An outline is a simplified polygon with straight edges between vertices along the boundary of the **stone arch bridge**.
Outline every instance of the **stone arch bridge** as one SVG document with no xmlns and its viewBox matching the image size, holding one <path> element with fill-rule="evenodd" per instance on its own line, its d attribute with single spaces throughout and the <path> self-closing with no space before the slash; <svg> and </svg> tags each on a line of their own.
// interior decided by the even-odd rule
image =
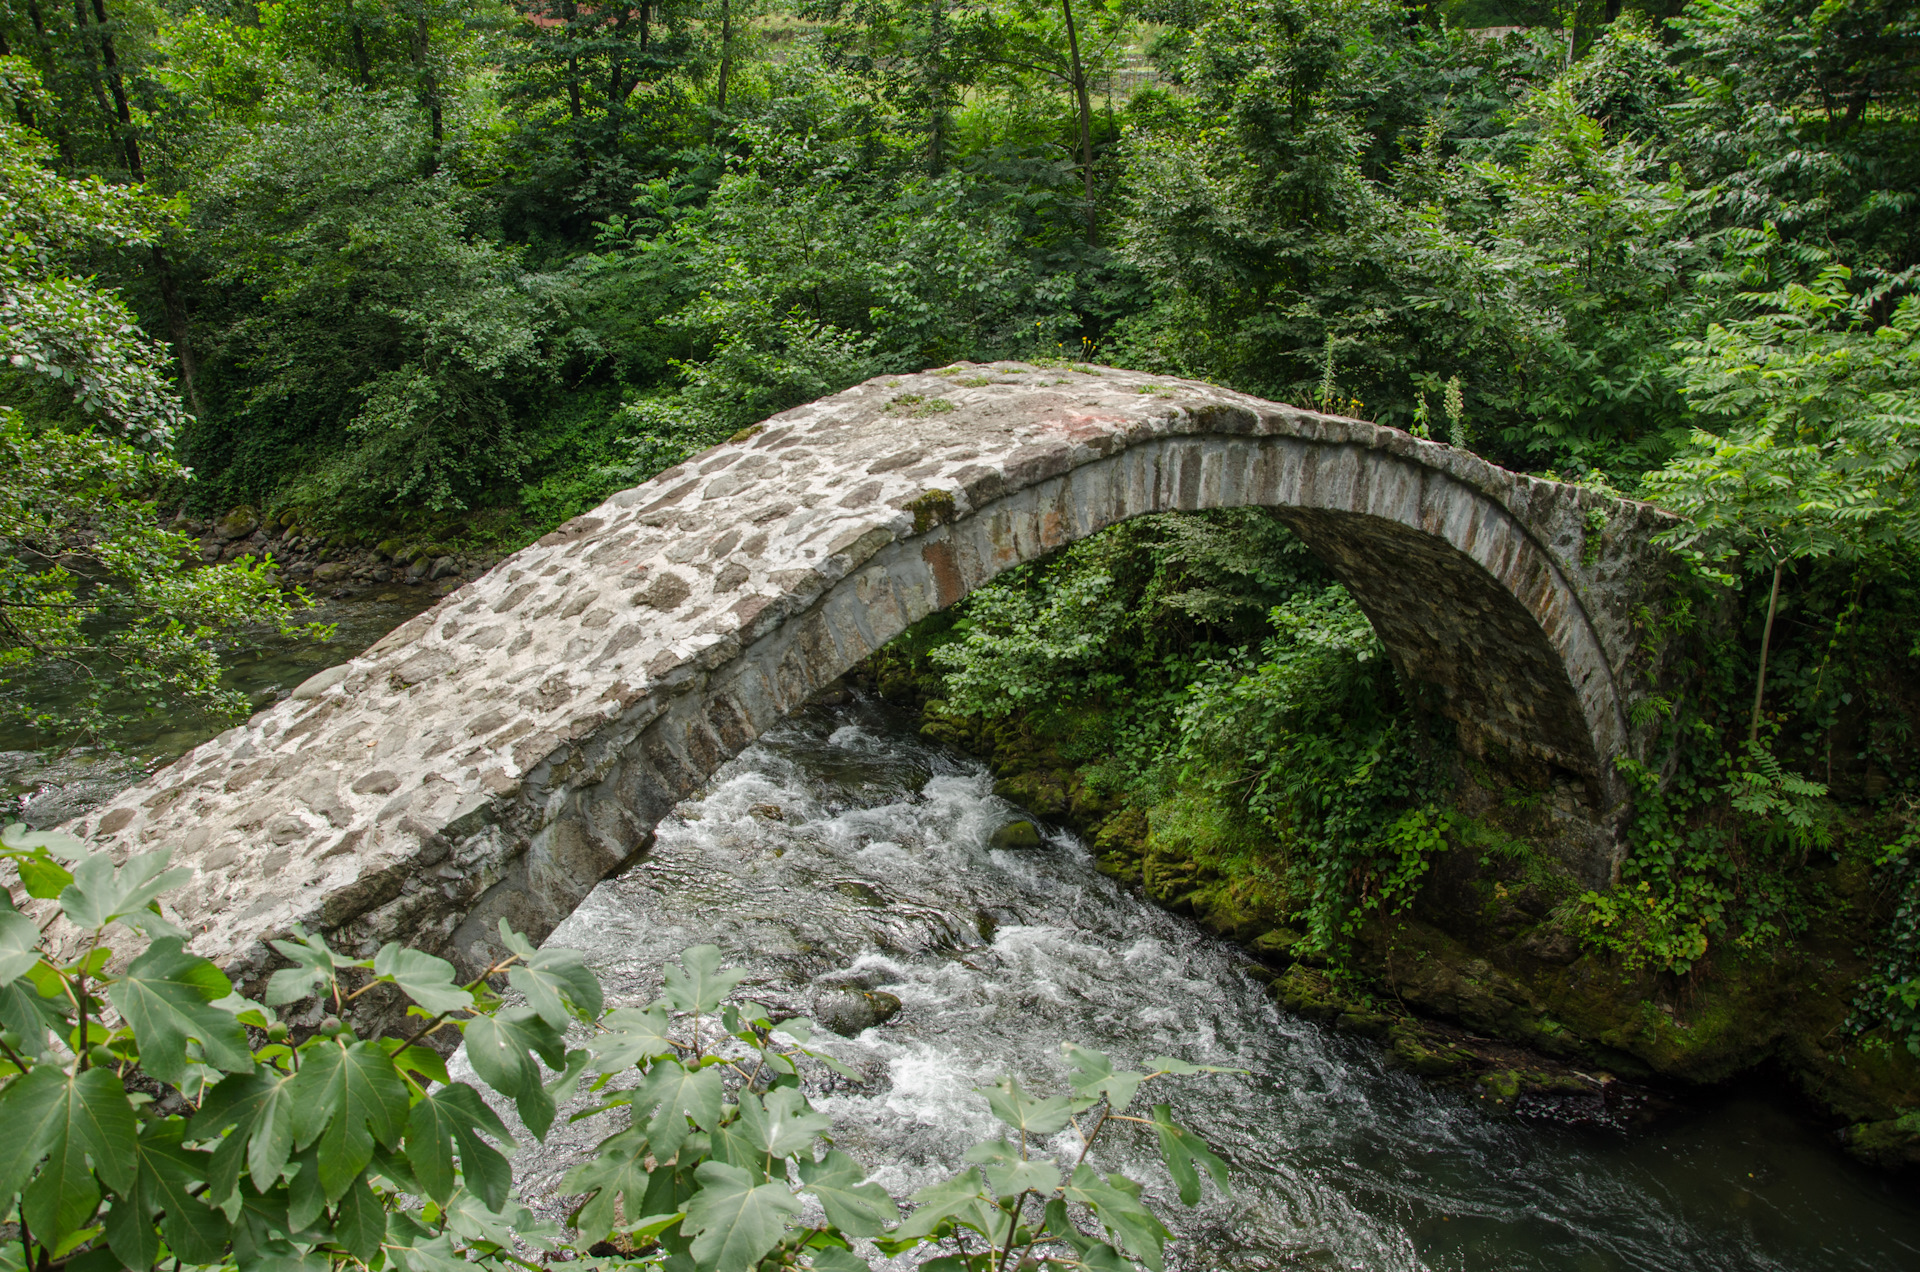
<svg viewBox="0 0 1920 1272">
<path fill-rule="evenodd" d="M 541 938 L 601 879 L 642 853 L 659 818 L 753 738 L 909 625 L 1009 568 L 1139 513 L 1255 505 L 1274 509 L 1348 584 L 1401 668 L 1459 727 L 1466 748 L 1544 766 L 1579 793 L 1595 831 L 1566 852 L 1577 873 L 1603 884 L 1615 864 L 1610 824 L 1624 805 L 1614 761 L 1638 748 L 1628 708 L 1648 669 L 1639 664 L 1636 617 L 1661 589 L 1668 564 L 1649 539 L 1667 520 L 1657 509 L 1501 470 L 1467 453 L 1382 426 L 1295 409 L 1197 383 L 1102 368 L 993 363 L 880 379 L 777 416 L 565 525 L 280 702 L 132 788 L 73 827 L 121 850 L 170 847 L 197 875 L 171 902 L 196 947 L 247 984 L 269 965 L 263 941 L 300 922 L 363 952 L 396 939 L 483 967 L 500 917 Z"/>
</svg>

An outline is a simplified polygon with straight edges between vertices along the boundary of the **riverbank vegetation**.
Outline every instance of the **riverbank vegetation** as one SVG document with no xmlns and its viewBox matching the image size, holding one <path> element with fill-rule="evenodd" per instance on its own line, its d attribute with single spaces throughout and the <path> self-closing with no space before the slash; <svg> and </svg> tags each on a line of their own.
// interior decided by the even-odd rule
<svg viewBox="0 0 1920 1272">
<path fill-rule="evenodd" d="M 356 546 L 431 569 L 426 542 L 510 548 L 774 412 L 878 375 L 965 360 L 1079 358 L 1199 378 L 1412 430 L 1505 464 L 1681 511 L 1679 603 L 1647 641 L 1682 648 L 1701 680 L 1644 708 L 1664 736 L 1644 767 L 1619 888 L 1563 878 L 1545 853 L 1567 794 L 1552 775 L 1456 752 L 1452 728 L 1421 711 L 1350 596 L 1272 520 L 1255 512 L 1143 520 L 1021 571 L 912 637 L 879 670 L 928 704 L 930 728 L 1003 755 L 1017 796 L 1084 822 L 1114 872 L 1368 1001 L 1412 994 L 1409 946 L 1463 951 L 1425 990 L 1427 1007 L 1551 1045 L 1561 1033 L 1615 1062 L 1707 1079 L 1791 1049 L 1797 1073 L 1853 1121 L 1890 1124 L 1920 1097 L 1904 1057 L 1920 1053 L 1920 840 L 1914 828 L 1916 430 L 1920 428 L 1920 17 L 1898 0 L 1697 0 L 1693 3 L 1107 0 L 1103 3 L 689 0 L 595 6 L 554 0 L 93 0 L 71 7 L 20 2 L 0 8 L 6 248 L 0 279 L 7 570 L 0 575 L 11 688 L 59 664 L 122 658 L 122 683 L 153 702 L 226 711 L 211 655 L 222 627 L 293 616 L 259 565 L 181 571 L 187 543 L 155 522 L 232 514 L 273 544 Z M 1457 969 L 1492 950 L 1516 951 L 1497 993 Z M 1619 988 L 1582 997 L 1566 969 L 1600 967 Z M 98 697 L 65 728 L 131 705 Z M 1920 1156 L 1920 1129 L 1876 1141 Z M 79 565 L 128 588 L 76 582 Z"/>
</svg>

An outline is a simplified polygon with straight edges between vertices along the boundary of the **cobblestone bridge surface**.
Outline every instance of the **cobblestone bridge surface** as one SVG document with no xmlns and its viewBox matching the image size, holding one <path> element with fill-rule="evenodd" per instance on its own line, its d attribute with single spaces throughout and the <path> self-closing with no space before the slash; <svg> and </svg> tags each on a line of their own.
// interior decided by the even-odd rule
<svg viewBox="0 0 1920 1272">
<path fill-rule="evenodd" d="M 1282 406 L 1197 383 L 1101 368 L 1058 369 L 999 362 L 880 379 L 782 414 L 570 522 L 250 721 L 208 742 L 72 827 L 123 851 L 169 847 L 197 876 L 172 902 L 196 947 L 248 984 L 269 967 L 262 941 L 300 922 L 357 951 L 396 939 L 448 955 L 466 970 L 485 965 L 501 917 L 541 938 L 602 878 L 642 853 L 659 818 L 762 731 L 910 624 L 1013 566 L 1136 514 L 1260 504 L 1275 509 L 1350 586 L 1405 674 L 1459 726 L 1468 751 L 1542 767 L 1579 792 L 1598 827 L 1619 814 L 1623 795 L 1612 762 L 1635 749 L 1628 700 L 1646 678 L 1636 654 L 1636 617 L 1664 582 L 1665 556 L 1648 545 L 1665 513 L 1502 470 L 1464 452 L 1377 425 Z M 1616 850 L 1604 830 L 1566 850 L 1577 872 L 1604 883 Z"/>
</svg>

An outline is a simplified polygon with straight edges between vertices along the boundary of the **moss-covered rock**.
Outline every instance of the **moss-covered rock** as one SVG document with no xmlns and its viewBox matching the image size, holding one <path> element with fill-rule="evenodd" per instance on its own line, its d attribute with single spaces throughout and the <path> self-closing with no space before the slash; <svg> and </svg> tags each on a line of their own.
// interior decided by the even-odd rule
<svg viewBox="0 0 1920 1272">
<path fill-rule="evenodd" d="M 1920 1165 L 1920 1108 L 1897 1118 L 1854 1125 L 1843 1136 L 1848 1152 L 1868 1164 L 1886 1168 Z"/>
</svg>

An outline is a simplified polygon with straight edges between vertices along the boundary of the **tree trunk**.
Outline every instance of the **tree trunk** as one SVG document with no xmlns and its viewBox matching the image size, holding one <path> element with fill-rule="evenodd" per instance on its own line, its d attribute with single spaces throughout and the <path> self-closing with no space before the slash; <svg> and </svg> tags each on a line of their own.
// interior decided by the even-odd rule
<svg viewBox="0 0 1920 1272">
<path fill-rule="evenodd" d="M 925 71 L 930 105 L 928 153 L 928 164 L 931 175 L 939 176 L 944 170 L 947 125 L 943 58 L 946 38 L 947 0 L 929 0 L 929 39 Z"/>
<path fill-rule="evenodd" d="M 567 61 L 567 82 L 571 118 L 577 122 L 582 116 L 582 103 L 580 91 L 578 58 L 570 52 Z M 577 7 L 573 0 L 565 0 L 562 6 L 562 15 L 566 23 L 564 36 L 569 50 L 573 48 Z"/>
<path fill-rule="evenodd" d="M 1757 743 L 1757 735 L 1760 724 L 1762 704 L 1770 646 L 1771 631 L 1774 623 L 1780 587 L 1782 564 L 1777 562 L 1774 568 L 1770 599 L 1764 628 L 1754 703 L 1750 723 L 1749 744 Z"/>
<path fill-rule="evenodd" d="M 361 88 L 371 87 L 370 60 L 365 41 L 364 32 L 353 4 L 349 2 L 348 11 L 351 33 L 351 41 L 358 81 Z"/>
<path fill-rule="evenodd" d="M 55 141 L 64 167 L 70 174 L 75 166 L 75 156 L 71 138 L 60 112 L 56 111 L 51 115 L 55 130 Z M 27 9 L 41 54 L 48 65 L 53 65 L 54 59 L 51 43 L 48 38 L 44 20 L 36 0 L 28 0 Z"/>
<path fill-rule="evenodd" d="M 1080 135 L 1086 203 L 1087 237 L 1090 245 L 1097 245 L 1097 222 L 1094 187 L 1094 162 L 1091 138 L 1091 111 L 1089 94 L 1077 44 L 1077 33 L 1071 8 L 1071 0 L 1061 0 L 1068 38 L 1072 76 L 1078 102 Z"/>
<path fill-rule="evenodd" d="M 431 176 L 437 171 L 443 140 L 443 116 L 437 81 L 431 62 L 430 25 L 425 13 L 417 16 L 414 55 L 416 68 L 421 77 L 423 102 L 428 110 L 430 147 L 425 166 L 426 175 Z"/>
<path fill-rule="evenodd" d="M 722 0 L 721 8 L 722 20 L 722 57 L 718 77 L 715 112 L 722 113 L 726 110 L 726 100 L 732 60 L 730 0 Z"/>
<path fill-rule="evenodd" d="M 158 289 L 181 371 L 181 387 L 189 406 L 196 415 L 204 414 L 198 395 L 196 382 L 197 366 L 190 342 L 190 321 L 165 249 L 156 242 L 150 249 Z M 129 173 L 134 181 L 143 184 L 146 180 L 141 152 L 108 22 L 104 0 L 92 0 L 94 14 L 100 30 L 99 48 L 101 61 L 113 99 Z"/>
</svg>

